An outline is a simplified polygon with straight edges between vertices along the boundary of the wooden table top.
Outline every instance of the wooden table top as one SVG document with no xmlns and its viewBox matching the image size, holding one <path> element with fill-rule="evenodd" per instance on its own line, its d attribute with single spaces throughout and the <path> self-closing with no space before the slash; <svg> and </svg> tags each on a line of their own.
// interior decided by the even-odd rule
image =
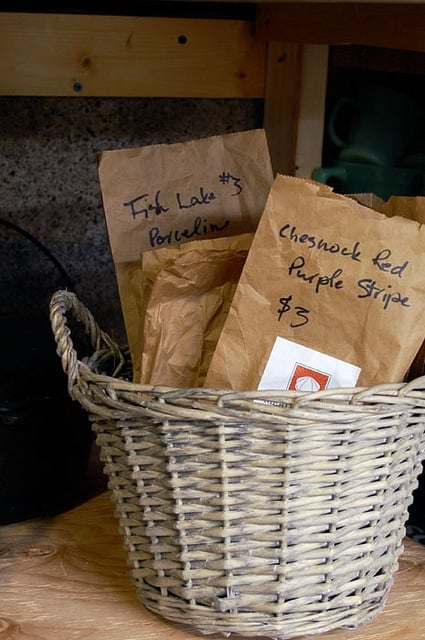
<svg viewBox="0 0 425 640">
<path fill-rule="evenodd" d="M 127 571 L 125 555 L 115 519 L 109 493 L 105 492 L 70 511 L 52 518 L 34 520 L 0 527 L 0 640 L 194 640 L 198 639 L 223 640 L 221 635 L 206 636 L 170 623 L 147 611 L 138 601 Z M 338 630 L 313 636 L 319 640 L 425 640 L 425 547 L 406 538 L 405 548 L 386 607 L 372 622 L 355 630 Z"/>
</svg>

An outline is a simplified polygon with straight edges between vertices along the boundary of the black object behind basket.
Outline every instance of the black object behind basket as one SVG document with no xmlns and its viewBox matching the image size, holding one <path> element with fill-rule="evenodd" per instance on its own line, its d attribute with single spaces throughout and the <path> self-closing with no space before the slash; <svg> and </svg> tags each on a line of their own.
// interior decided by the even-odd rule
<svg viewBox="0 0 425 640">
<path fill-rule="evenodd" d="M 78 405 L 69 398 L 65 381 L 55 354 L 55 345 L 48 333 L 49 327 L 44 318 L 10 318 L 2 316 L 0 320 L 0 329 L 2 337 L 2 357 L 0 365 L 0 525 L 35 517 L 59 513 L 73 506 L 83 499 L 87 491 L 87 470 L 92 438 L 86 415 Z"/>
<path fill-rule="evenodd" d="M 56 345 L 51 333 L 47 304 L 51 289 L 55 288 L 59 281 L 69 289 L 73 287 L 68 275 L 54 256 L 33 236 L 13 223 L 0 219 L 1 229 L 6 229 L 3 258 L 6 277 L 8 272 L 7 266 L 18 260 L 21 281 L 16 280 L 16 270 L 3 285 L 2 296 L 3 302 L 0 313 L 0 525 L 36 517 L 55 514 L 74 506 L 87 495 L 88 463 L 93 439 L 86 414 L 77 403 L 70 399 L 60 363 L 56 355 Z M 34 306 L 28 304 L 28 292 L 40 286 L 45 292 Z M 19 236 L 23 236 L 25 241 L 17 243 Z M 40 267 L 34 276 L 34 264 Z"/>
<path fill-rule="evenodd" d="M 422 544 L 425 544 L 425 465 L 423 462 L 422 467 L 422 472 L 418 479 L 418 487 L 413 493 L 413 501 L 409 508 L 409 518 L 407 522 L 407 534 Z"/>
</svg>

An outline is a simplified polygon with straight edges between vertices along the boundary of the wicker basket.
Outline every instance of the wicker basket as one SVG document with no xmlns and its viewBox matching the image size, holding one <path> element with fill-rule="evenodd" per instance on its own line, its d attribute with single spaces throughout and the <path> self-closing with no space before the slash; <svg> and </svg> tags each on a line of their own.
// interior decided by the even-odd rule
<svg viewBox="0 0 425 640">
<path fill-rule="evenodd" d="M 404 528 L 424 453 L 425 404 L 425 376 L 409 384 L 388 384 L 365 389 L 331 390 L 308 394 L 293 392 L 236 392 L 202 389 L 175 389 L 136 385 L 124 373 L 130 370 L 128 359 L 110 337 L 100 330 L 92 316 L 73 293 L 58 290 L 51 299 L 51 321 L 63 367 L 68 376 L 70 395 L 88 411 L 99 443 L 139 600 L 149 609 L 174 622 L 189 624 L 199 632 L 287 638 L 345 627 L 355 627 L 372 619 L 384 606 L 402 548 Z M 74 349 L 67 313 L 83 325 L 94 354 L 80 361 Z"/>
</svg>

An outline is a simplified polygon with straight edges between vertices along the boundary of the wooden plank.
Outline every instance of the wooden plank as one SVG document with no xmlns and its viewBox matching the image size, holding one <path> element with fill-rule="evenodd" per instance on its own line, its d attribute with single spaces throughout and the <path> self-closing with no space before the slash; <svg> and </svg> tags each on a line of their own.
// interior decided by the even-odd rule
<svg viewBox="0 0 425 640">
<path fill-rule="evenodd" d="M 207 97 L 255 98 L 264 96 L 266 45 L 255 40 L 253 20 L 197 19 L 48 14 L 0 13 L 0 95 L 84 96 Z"/>
<path fill-rule="evenodd" d="M 281 173 L 289 175 L 295 175 L 295 153 L 297 141 L 297 126 L 299 110 L 301 79 L 301 46 L 296 44 L 270 42 L 268 47 L 266 85 L 264 112 L 264 126 L 267 136 L 273 169 L 274 173 Z"/>
<path fill-rule="evenodd" d="M 281 3 L 266 3 L 258 5 L 257 20 L 257 35 L 265 41 L 270 40 L 316 44 L 357 44 L 409 50 L 425 51 L 425 4 L 404 4 L 344 3 L 285 2 Z"/>
</svg>

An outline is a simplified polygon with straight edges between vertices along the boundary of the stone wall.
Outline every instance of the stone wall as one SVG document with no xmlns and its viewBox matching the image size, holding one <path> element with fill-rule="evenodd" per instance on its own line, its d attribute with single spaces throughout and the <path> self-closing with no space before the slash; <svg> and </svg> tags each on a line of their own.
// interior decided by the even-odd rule
<svg viewBox="0 0 425 640">
<path fill-rule="evenodd" d="M 36 239 L 60 262 L 84 303 L 91 309 L 101 326 L 114 334 L 122 334 L 123 326 L 115 277 L 105 223 L 97 172 L 97 154 L 103 150 L 175 142 L 262 126 L 263 104 L 261 100 L 215 99 L 157 99 L 14 97 L 0 97 L 0 170 L 0 218 L 13 225 L 17 225 Z M 0 301 L 3 314 L 27 315 L 45 309 L 52 291 L 66 284 L 64 278 L 48 256 L 28 238 L 9 226 L 0 225 L 0 252 L 2 259 L 0 278 Z"/>
</svg>

